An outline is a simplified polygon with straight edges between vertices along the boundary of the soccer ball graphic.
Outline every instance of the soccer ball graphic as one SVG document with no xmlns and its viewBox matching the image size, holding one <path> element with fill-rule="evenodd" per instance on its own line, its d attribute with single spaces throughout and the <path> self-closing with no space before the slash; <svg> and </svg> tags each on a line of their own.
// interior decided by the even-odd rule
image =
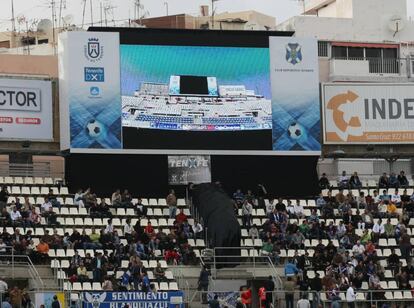
<svg viewBox="0 0 414 308">
<path fill-rule="evenodd" d="M 105 129 L 102 123 L 94 119 L 93 119 L 89 121 L 86 127 L 86 131 L 89 136 L 93 138 L 97 138 L 101 136 L 105 133 Z"/>
<path fill-rule="evenodd" d="M 289 137 L 296 140 L 302 137 L 305 133 L 304 129 L 301 124 L 296 123 L 292 123 L 288 128 L 288 133 Z"/>
</svg>

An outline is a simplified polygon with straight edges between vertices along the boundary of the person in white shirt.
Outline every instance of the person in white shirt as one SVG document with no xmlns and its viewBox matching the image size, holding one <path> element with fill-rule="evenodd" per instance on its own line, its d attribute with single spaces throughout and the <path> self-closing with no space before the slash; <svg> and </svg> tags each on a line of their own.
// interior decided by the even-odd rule
<svg viewBox="0 0 414 308">
<path fill-rule="evenodd" d="M 249 233 L 249 237 L 253 240 L 251 241 L 255 242 L 253 241 L 259 237 L 259 232 L 257 228 L 256 224 L 254 224 L 251 229 L 250 228 L 248 235 Z"/>
<path fill-rule="evenodd" d="M 349 184 L 349 178 L 346 173 L 346 171 L 343 171 L 341 176 L 339 177 L 338 182 L 338 187 L 343 188 L 348 188 Z"/>
<path fill-rule="evenodd" d="M 296 216 L 295 210 L 293 205 L 292 204 L 291 200 L 288 200 L 287 203 L 287 207 L 286 209 L 289 216 L 290 218 L 291 216 L 291 218 Z"/>
<path fill-rule="evenodd" d="M 132 233 L 134 230 L 132 226 L 131 227 L 131 222 L 130 218 L 127 218 L 126 220 L 126 224 L 124 226 L 124 231 L 123 229 L 124 236 L 131 238 L 132 234 Z"/>
<path fill-rule="evenodd" d="M 365 249 L 364 245 L 361 245 L 360 241 L 356 241 L 358 242 L 353 246 L 352 251 L 355 257 L 357 257 L 363 254 L 365 250 Z"/>
<path fill-rule="evenodd" d="M 385 228 L 383 224 L 381 219 L 380 219 L 373 225 L 372 232 L 373 242 L 376 243 L 377 243 L 379 238 L 385 233 Z"/>
<path fill-rule="evenodd" d="M 301 299 L 297 302 L 297 308 L 310 308 L 311 306 L 306 294 L 304 294 Z"/>
<path fill-rule="evenodd" d="M 273 214 L 273 212 L 275 208 L 274 200 L 272 199 L 269 201 L 270 202 L 266 204 L 266 213 L 268 217 L 272 212 Z"/>
<path fill-rule="evenodd" d="M 48 213 L 50 208 L 52 207 L 52 205 L 48 198 L 46 196 L 45 201 L 42 205 L 41 208 L 41 212 L 44 213 Z"/>
<path fill-rule="evenodd" d="M 242 207 L 242 217 L 243 227 L 247 227 L 249 230 L 251 225 L 252 219 L 252 215 L 253 207 L 251 203 L 247 200 L 245 200 Z"/>
<path fill-rule="evenodd" d="M 105 234 L 112 233 L 113 233 L 114 229 L 113 225 L 112 224 L 112 219 L 108 219 L 108 223 L 104 231 Z"/>
<path fill-rule="evenodd" d="M 74 204 L 78 206 L 79 208 L 83 208 L 85 207 L 83 199 L 85 194 L 85 192 L 84 194 L 80 188 L 75 195 L 74 198 Z"/>
<path fill-rule="evenodd" d="M 374 201 L 375 204 L 379 204 L 381 201 L 381 196 L 379 195 L 377 190 L 374 190 L 373 195 L 373 197 L 372 197 Z"/>
<path fill-rule="evenodd" d="M 4 278 L 0 278 L 0 294 L 5 294 L 8 290 L 8 285 L 4 280 Z"/>
<path fill-rule="evenodd" d="M 340 238 L 345 235 L 346 231 L 346 228 L 344 224 L 343 225 L 343 221 L 340 221 L 338 226 L 337 227 L 337 237 Z"/>
<path fill-rule="evenodd" d="M 346 300 L 349 308 L 355 308 L 355 304 L 356 296 L 353 286 L 353 284 L 351 281 L 349 288 L 347 289 L 346 296 Z"/>
<path fill-rule="evenodd" d="M 17 209 L 18 208 L 14 207 L 12 212 L 10 213 L 10 217 L 12 221 L 13 224 L 17 224 L 21 222 L 22 221 L 22 217 L 20 213 Z"/>
<path fill-rule="evenodd" d="M 194 222 L 194 226 L 193 224 L 192 228 L 194 236 L 195 239 L 199 238 L 202 233 L 203 229 L 203 227 L 200 222 L 199 223 L 196 219 Z"/>
<path fill-rule="evenodd" d="M 295 215 L 299 218 L 304 218 L 304 209 L 303 205 L 301 205 L 299 200 L 296 200 L 296 204 L 294 205 L 294 209 Z"/>
</svg>

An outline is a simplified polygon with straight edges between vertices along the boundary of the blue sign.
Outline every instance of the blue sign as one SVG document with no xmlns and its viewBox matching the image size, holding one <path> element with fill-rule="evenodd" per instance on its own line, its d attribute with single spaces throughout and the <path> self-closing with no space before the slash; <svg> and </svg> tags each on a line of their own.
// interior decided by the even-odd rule
<svg viewBox="0 0 414 308">
<path fill-rule="evenodd" d="M 105 80 L 104 68 L 102 67 L 86 67 L 85 66 L 84 71 L 85 82 L 104 82 Z"/>
<path fill-rule="evenodd" d="M 130 308 L 184 308 L 183 299 L 183 291 L 173 291 L 171 292 L 128 292 L 86 292 L 82 293 L 83 299 L 83 308 L 123 308 L 127 306 Z"/>
</svg>

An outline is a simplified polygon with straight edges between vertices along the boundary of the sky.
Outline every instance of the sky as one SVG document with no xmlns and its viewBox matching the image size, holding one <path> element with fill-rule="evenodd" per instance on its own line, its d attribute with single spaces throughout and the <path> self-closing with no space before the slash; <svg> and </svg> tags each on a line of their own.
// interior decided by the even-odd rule
<svg viewBox="0 0 414 308">
<path fill-rule="evenodd" d="M 229 11 L 256 10 L 269 15 L 275 16 L 279 22 L 287 19 L 292 16 L 300 14 L 302 5 L 296 0 L 218 0 L 215 4 L 217 14 L 218 13 Z M 150 17 L 162 16 L 166 14 L 166 7 L 165 2 L 168 2 L 169 14 L 187 13 L 188 14 L 199 15 L 199 6 L 205 4 L 210 4 L 211 0 L 141 0 L 145 11 L 148 11 Z M 14 0 L 15 17 L 23 16 L 30 21 L 46 18 L 51 19 L 52 14 L 51 5 L 52 0 Z M 100 1 L 105 5 L 109 5 L 113 6 L 113 14 L 116 20 L 121 20 L 130 18 L 134 18 L 134 0 L 92 0 L 93 4 L 94 18 L 95 22 L 100 20 Z M 82 22 L 83 0 L 62 0 L 66 5 L 66 9 L 63 10 L 62 16 L 66 16 L 70 14 L 74 16 L 74 23 L 80 25 Z M 11 29 L 11 0 L 0 0 L 0 30 Z M 91 22 L 90 11 L 89 0 L 87 0 L 88 4 L 86 10 L 85 24 Z M 58 15 L 61 0 L 54 0 L 56 4 Z M 108 12 L 108 20 L 112 20 L 112 14 Z"/>
<path fill-rule="evenodd" d="M 73 15 L 74 19 L 73 23 L 81 25 L 82 21 L 83 0 L 0 0 L 0 31 L 11 29 L 11 2 L 14 1 L 15 13 L 16 18 L 23 15 L 31 24 L 33 21 L 45 18 L 51 19 L 52 13 L 50 2 L 55 1 L 57 9 L 57 15 L 59 15 L 59 10 L 60 2 L 66 3 L 66 8 L 62 12 L 62 16 Z M 283 21 L 292 16 L 300 14 L 302 9 L 302 4 L 297 0 L 218 0 L 215 4 L 217 13 L 228 11 L 255 10 L 276 17 L 278 23 Z M 206 4 L 210 4 L 212 0 L 140 0 L 150 17 L 162 16 L 166 14 L 166 7 L 165 2 L 168 2 L 169 14 L 175 14 L 184 13 L 198 15 L 200 5 Z M 100 20 L 100 3 L 102 2 L 104 6 L 113 6 L 113 14 L 115 20 L 127 20 L 134 17 L 134 0 L 86 0 L 88 4 L 86 10 L 85 24 L 91 22 L 89 1 L 93 1 L 94 21 Z M 414 16 L 414 1 L 408 0 L 408 9 L 409 15 Z M 108 20 L 112 20 L 112 13 L 108 11 Z"/>
</svg>

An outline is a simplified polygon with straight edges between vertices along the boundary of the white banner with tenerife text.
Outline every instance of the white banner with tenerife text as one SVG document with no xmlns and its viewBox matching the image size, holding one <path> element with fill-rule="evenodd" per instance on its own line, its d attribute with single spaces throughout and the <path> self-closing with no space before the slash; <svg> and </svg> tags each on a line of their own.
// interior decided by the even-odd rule
<svg viewBox="0 0 414 308">
<path fill-rule="evenodd" d="M 324 141 L 327 144 L 364 144 L 368 143 L 383 144 L 410 144 L 414 143 L 414 85 L 409 83 L 396 84 L 362 83 L 343 83 L 339 84 L 331 83 L 322 84 Z"/>
<path fill-rule="evenodd" d="M 211 182 L 211 159 L 209 155 L 180 155 L 178 156 L 168 156 L 168 171 L 169 185 L 186 185 L 190 183 L 196 184 L 207 183 Z"/>
<path fill-rule="evenodd" d="M 47 80 L 29 79 L 0 78 L 0 140 L 17 140 L 40 141 L 49 141 L 53 140 L 53 119 L 52 112 L 53 108 L 52 93 L 52 82 Z"/>
</svg>

